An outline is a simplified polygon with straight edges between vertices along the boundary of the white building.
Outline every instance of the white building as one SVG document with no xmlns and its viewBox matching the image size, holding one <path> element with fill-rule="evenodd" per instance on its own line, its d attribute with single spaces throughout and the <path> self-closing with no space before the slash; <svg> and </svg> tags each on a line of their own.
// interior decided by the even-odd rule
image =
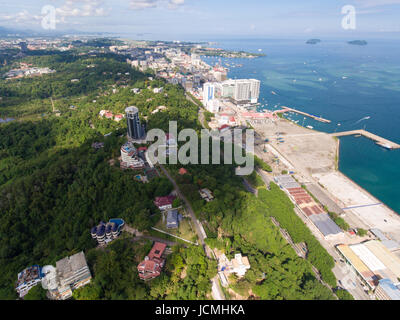
<svg viewBox="0 0 400 320">
<path fill-rule="evenodd" d="M 59 300 L 63 300 L 67 299 L 71 297 L 73 291 L 91 282 L 91 274 L 86 262 L 85 256 L 83 252 L 80 252 L 72 256 L 64 258 L 56 262 L 56 270 L 58 286 L 56 290 L 50 292 L 55 299 Z"/>
<path fill-rule="evenodd" d="M 208 82 L 203 85 L 203 103 L 205 107 L 207 106 L 208 102 L 214 99 L 215 97 L 215 84 L 213 83 Z"/>
<path fill-rule="evenodd" d="M 145 162 L 140 158 L 138 157 L 136 148 L 132 145 L 129 143 L 125 143 L 121 148 L 121 166 L 124 168 L 130 168 L 134 169 L 138 168 L 142 168 L 145 166 Z"/>
<path fill-rule="evenodd" d="M 208 82 L 210 83 L 205 83 L 203 86 L 203 104 L 206 109 L 210 112 L 214 113 L 218 113 L 220 109 L 220 104 L 218 99 L 217 101 L 215 94 L 216 86 L 217 84 Z"/>
<path fill-rule="evenodd" d="M 243 257 L 240 253 L 236 254 L 235 253 L 235 258 L 229 261 L 227 258 L 225 254 L 223 254 L 219 257 L 218 262 L 218 271 L 227 274 L 235 273 L 240 277 L 244 276 L 246 272 L 250 269 L 250 265 L 249 261 L 247 257 Z"/>
<path fill-rule="evenodd" d="M 215 96 L 218 98 L 230 98 L 234 100 L 239 103 L 244 102 L 257 103 L 259 98 L 260 90 L 260 81 L 255 79 L 238 79 L 236 80 L 227 80 L 220 83 L 216 84 Z"/>
</svg>

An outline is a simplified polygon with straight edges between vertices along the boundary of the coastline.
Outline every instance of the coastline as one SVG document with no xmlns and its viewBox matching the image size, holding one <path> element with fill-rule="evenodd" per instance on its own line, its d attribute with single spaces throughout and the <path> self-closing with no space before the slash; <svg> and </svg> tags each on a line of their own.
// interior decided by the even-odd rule
<svg viewBox="0 0 400 320">
<path fill-rule="evenodd" d="M 346 208 L 345 213 L 345 219 L 349 221 L 351 225 L 357 224 L 357 221 L 371 228 L 379 228 L 391 238 L 400 242 L 400 215 L 365 189 L 339 170 L 340 156 L 340 138 L 336 139 L 328 134 L 314 129 L 305 128 L 300 126 L 306 132 L 314 132 L 308 135 L 319 133 L 321 137 L 328 136 L 332 139 L 337 140 L 334 143 L 336 149 L 334 162 L 336 166 L 325 172 L 319 173 L 312 173 L 306 172 L 286 155 L 279 147 L 271 146 L 283 157 L 293 165 L 301 176 L 305 176 L 312 181 L 318 184 L 329 197 L 342 208 Z M 289 119 L 284 118 L 280 119 L 291 125 L 295 125 Z M 258 133 L 262 133 L 257 130 Z"/>
<path fill-rule="evenodd" d="M 361 186 L 340 171 L 340 138 L 324 132 L 304 127 L 284 117 L 280 117 L 272 128 L 268 123 L 263 124 L 251 123 L 254 130 L 264 139 L 268 138 L 270 142 L 264 146 L 274 155 L 282 161 L 277 163 L 275 172 L 281 172 L 282 168 L 297 172 L 298 179 L 304 184 L 314 184 L 319 185 L 326 195 L 342 209 L 345 208 L 343 218 L 354 228 L 379 228 L 391 238 L 400 242 L 400 215 Z M 264 161 L 270 164 L 273 159 L 260 149 L 255 152 Z M 275 141 L 277 131 L 284 132 L 285 143 L 281 144 Z M 238 110 L 233 109 L 238 115 Z"/>
</svg>

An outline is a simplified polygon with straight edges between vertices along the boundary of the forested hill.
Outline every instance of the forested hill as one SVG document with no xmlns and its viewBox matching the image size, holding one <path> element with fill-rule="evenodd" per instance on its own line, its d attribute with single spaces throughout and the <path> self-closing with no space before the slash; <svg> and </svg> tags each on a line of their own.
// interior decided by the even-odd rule
<svg viewBox="0 0 400 320">
<path fill-rule="evenodd" d="M 26 57 L 22 61 L 36 66 L 53 68 L 57 73 L 37 77 L 14 80 L 0 80 L 0 114 L 17 118 L 14 122 L 0 125 L 0 269 L 0 299 L 16 299 L 14 287 L 18 272 L 32 264 L 53 264 L 59 259 L 82 250 L 94 258 L 90 250 L 96 245 L 90 235 L 90 228 L 101 220 L 105 221 L 116 216 L 124 218 L 128 223 L 142 230 L 149 228 L 160 217 L 153 203 L 154 197 L 168 194 L 172 187 L 166 178 L 157 178 L 144 185 L 133 179 L 133 172 L 120 171 L 118 160 L 113 165 L 109 160 L 118 158 L 120 145 L 125 142 L 126 123 L 98 118 L 99 111 L 105 108 L 115 113 L 123 112 L 127 105 L 137 105 L 143 112 L 143 116 L 148 115 L 159 105 L 167 105 L 171 108 L 163 116 L 149 117 L 148 127 L 158 126 L 167 119 L 184 119 L 182 123 L 195 127 L 197 123 L 197 108 L 187 102 L 181 89 L 157 81 L 149 82 L 145 74 L 136 71 L 114 56 L 78 56 L 61 54 Z M 116 266 L 128 274 L 130 280 L 115 287 L 100 286 L 106 288 L 99 292 L 97 298 L 109 298 L 117 293 L 120 298 L 148 298 L 150 288 L 139 281 L 135 267 L 147 252 L 129 241 L 124 247 L 114 246 L 119 255 L 127 247 L 139 252 L 133 259 L 131 253 L 123 264 L 120 256 Z M 106 269 L 95 268 L 96 262 L 89 259 L 91 269 L 100 282 L 107 274 Z M 165 85 L 165 94 L 155 95 L 150 87 Z M 95 141 L 105 143 L 104 148 L 97 151 L 90 146 Z M 142 89 L 141 95 L 134 95 L 130 90 L 135 87 Z M 199 297 L 206 295 L 205 291 L 199 293 Z M 79 78 L 79 83 L 70 81 Z M 106 138 L 105 133 L 113 133 Z M 98 257 L 100 266 L 102 257 Z"/>
<path fill-rule="evenodd" d="M 59 258 L 84 250 L 93 278 L 91 284 L 74 292 L 74 299 L 210 299 L 211 279 L 217 273 L 216 262 L 206 258 L 201 247 L 174 247 L 162 275 L 150 282 L 139 281 L 136 267 L 152 245 L 147 241 L 135 241 L 126 235 L 103 250 L 97 250 L 89 229 L 101 220 L 119 217 L 140 230 L 147 230 L 161 218 L 153 203 L 154 197 L 169 194 L 173 185 L 165 178 L 156 178 L 146 185 L 133 180 L 134 172 L 120 170 L 118 160 L 121 144 L 125 142 L 126 123 L 98 117 L 102 108 L 120 114 L 127 106 L 136 105 L 149 128 L 160 128 L 168 132 L 168 120 L 178 121 L 178 129 L 189 128 L 202 129 L 198 119 L 198 107 L 187 100 L 181 87 L 167 84 L 160 80 L 149 80 L 148 75 L 133 70 L 119 57 L 112 55 L 81 55 L 48 53 L 23 58 L 23 62 L 56 70 L 53 74 L 15 80 L 0 80 L 0 115 L 18 119 L 8 124 L 0 124 L 0 270 L 0 299 L 13 299 L 17 297 L 14 287 L 18 272 L 32 264 L 54 264 Z M 274 186 L 268 191 L 261 185 L 258 197 L 244 190 L 241 178 L 235 175 L 235 165 L 185 165 L 189 173 L 180 177 L 177 173 L 180 166 L 166 166 L 192 204 L 208 235 L 209 246 L 225 250 L 228 257 L 240 251 L 249 257 L 251 268 L 243 279 L 232 279 L 231 289 L 245 297 L 260 299 L 333 299 L 332 293 L 314 278 L 310 262 L 319 269 L 325 281 L 335 287 L 336 281 L 331 271 L 333 260 L 294 213 L 293 206 L 284 193 Z M 269 217 L 275 217 L 297 242 L 305 241 L 310 251 L 307 261 L 299 258 L 283 238 Z M 200 199 L 198 190 L 206 186 L 214 192 L 215 200 L 208 203 Z M 97 151 L 91 147 L 93 142 L 104 142 L 104 148 Z M 38 288 L 27 298 L 44 297 Z M 164 92 L 155 94 L 151 88 L 163 86 Z M 247 178 L 255 185 L 259 182 L 254 175 Z M 132 88 L 141 88 L 141 94 L 133 94 Z M 153 113 L 160 106 L 166 106 L 165 110 Z M 13 61 L 16 68 L 20 61 Z"/>
</svg>

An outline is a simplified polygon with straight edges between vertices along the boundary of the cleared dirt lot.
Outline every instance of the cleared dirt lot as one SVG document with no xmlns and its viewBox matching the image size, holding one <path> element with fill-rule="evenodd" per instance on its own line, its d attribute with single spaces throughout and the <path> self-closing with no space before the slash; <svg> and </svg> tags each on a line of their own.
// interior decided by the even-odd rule
<svg viewBox="0 0 400 320">
<path fill-rule="evenodd" d="M 281 153 L 291 163 L 295 166 L 296 170 L 300 171 L 304 174 L 311 175 L 317 173 L 329 172 L 335 170 L 335 159 L 337 147 L 337 143 L 336 139 L 325 133 L 318 132 L 295 125 L 286 120 L 279 120 L 274 124 L 254 124 L 254 129 L 265 139 L 269 139 L 271 145 Z M 280 144 L 276 138 L 281 137 L 285 142 Z M 281 135 L 277 135 L 278 131 Z"/>
</svg>

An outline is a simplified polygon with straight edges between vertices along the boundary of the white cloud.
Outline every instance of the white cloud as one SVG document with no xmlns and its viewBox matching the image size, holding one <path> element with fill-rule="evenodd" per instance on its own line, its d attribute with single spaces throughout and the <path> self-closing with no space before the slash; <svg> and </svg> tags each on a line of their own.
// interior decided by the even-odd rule
<svg viewBox="0 0 400 320">
<path fill-rule="evenodd" d="M 140 10 L 149 8 L 153 8 L 157 6 L 157 0 L 131 0 L 130 3 L 130 8 L 136 10 Z"/>
<path fill-rule="evenodd" d="M 102 7 L 104 1 L 100 0 L 66 0 L 61 7 L 56 8 L 56 12 L 58 16 L 62 19 L 66 17 L 88 17 L 105 16 L 109 13 L 110 9 L 107 10 Z"/>
<path fill-rule="evenodd" d="M 107 9 L 103 8 L 104 0 L 65 0 L 58 6 L 54 6 L 56 14 L 56 23 L 63 23 L 74 24 L 79 23 L 75 18 L 73 22 L 72 20 L 67 18 L 92 17 L 100 17 L 107 16 L 111 10 L 111 8 Z M 31 13 L 26 10 L 13 14 L 6 14 L 0 15 L 0 21 L 6 21 L 15 23 L 28 24 L 40 24 L 45 15 L 41 13 L 37 15 Z"/>
<path fill-rule="evenodd" d="M 167 0 L 169 1 L 163 0 L 130 0 L 130 8 L 135 10 L 139 10 L 158 7 L 162 4 L 166 2 L 168 2 L 168 8 L 171 9 L 175 9 L 180 6 L 184 4 L 185 0 Z"/>
<path fill-rule="evenodd" d="M 4 14 L 0 15 L 0 20 L 7 21 L 11 21 L 16 23 L 20 23 L 35 22 L 41 21 L 42 17 L 41 15 L 34 15 L 25 10 L 22 11 L 14 14 Z"/>
<path fill-rule="evenodd" d="M 356 0 L 356 4 L 357 3 L 362 7 L 376 7 L 380 6 L 389 5 L 400 4 L 400 0 Z"/>
</svg>

